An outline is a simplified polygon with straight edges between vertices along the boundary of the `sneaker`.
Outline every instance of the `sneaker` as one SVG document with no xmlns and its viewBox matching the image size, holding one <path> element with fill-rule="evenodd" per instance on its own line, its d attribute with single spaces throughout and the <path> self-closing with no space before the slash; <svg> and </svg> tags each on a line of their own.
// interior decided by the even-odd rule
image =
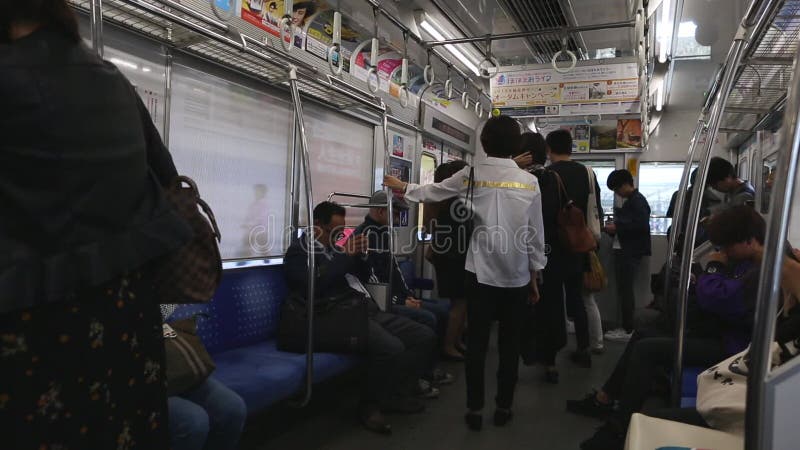
<svg viewBox="0 0 800 450">
<path fill-rule="evenodd" d="M 574 321 L 567 319 L 566 324 L 566 329 L 567 333 L 571 334 L 575 334 L 575 326 Z"/>
<path fill-rule="evenodd" d="M 620 332 L 611 335 L 607 334 L 605 337 L 606 340 L 613 342 L 627 342 L 631 339 L 633 332 L 629 333 L 622 329 Z"/>
<path fill-rule="evenodd" d="M 606 404 L 598 402 L 596 396 L 597 392 L 593 391 L 592 393 L 586 395 L 586 397 L 580 400 L 568 400 L 566 403 L 566 408 L 569 412 L 580 415 L 597 418 L 605 418 L 612 414 L 615 411 L 613 403 Z"/>
<path fill-rule="evenodd" d="M 589 439 L 581 443 L 580 448 L 583 450 L 623 450 L 625 443 L 625 434 L 620 432 L 616 427 L 610 424 L 604 424 L 603 426 L 599 427 L 594 435 Z"/>
<path fill-rule="evenodd" d="M 595 355 L 600 355 L 605 353 L 605 349 L 604 345 L 600 344 L 601 345 L 593 346 L 591 347 L 590 352 Z"/>
<path fill-rule="evenodd" d="M 617 328 L 608 331 L 604 334 L 604 338 L 606 339 L 622 334 L 625 330 L 621 328 Z"/>
<path fill-rule="evenodd" d="M 434 399 L 438 398 L 440 393 L 439 389 L 433 386 L 429 381 L 422 379 L 418 380 L 418 389 L 416 393 L 415 393 L 418 398 L 427 399 Z"/>
<path fill-rule="evenodd" d="M 455 381 L 455 377 L 451 374 L 440 369 L 435 369 L 433 373 L 432 379 L 433 383 L 432 383 L 434 387 L 445 385 L 450 385 Z"/>
</svg>

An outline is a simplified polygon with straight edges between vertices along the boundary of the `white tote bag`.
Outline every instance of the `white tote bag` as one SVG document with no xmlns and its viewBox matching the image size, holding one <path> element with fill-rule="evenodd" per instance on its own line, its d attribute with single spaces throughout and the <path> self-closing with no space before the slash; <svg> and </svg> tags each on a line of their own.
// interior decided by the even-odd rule
<svg viewBox="0 0 800 450">
<path fill-rule="evenodd" d="M 587 167 L 589 186 L 589 192 L 587 201 L 586 220 L 587 226 L 597 241 L 599 242 L 601 238 L 601 226 L 595 191 L 596 181 L 595 174 L 591 168 Z"/>
<path fill-rule="evenodd" d="M 696 405 L 696 409 L 712 428 L 744 437 L 746 399 L 747 395 L 747 384 L 749 357 L 749 348 L 702 372 L 697 379 L 698 387 Z M 771 361 L 772 369 L 800 353 L 800 342 L 795 341 L 783 345 L 773 342 L 771 349 L 772 356 Z"/>
</svg>

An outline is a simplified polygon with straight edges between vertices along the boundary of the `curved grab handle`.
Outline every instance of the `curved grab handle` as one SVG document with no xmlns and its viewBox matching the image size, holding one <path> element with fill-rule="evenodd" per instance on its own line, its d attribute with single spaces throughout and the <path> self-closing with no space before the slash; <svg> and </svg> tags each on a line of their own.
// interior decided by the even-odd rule
<svg viewBox="0 0 800 450">
<path fill-rule="evenodd" d="M 332 44 L 328 49 L 327 54 L 328 62 L 331 73 L 337 76 L 341 75 L 343 71 L 344 63 L 344 57 L 341 51 L 341 44 Z M 337 55 L 338 62 L 338 66 L 335 64 L 333 59 L 334 55 Z"/>
<path fill-rule="evenodd" d="M 448 78 L 445 82 L 444 85 L 444 92 L 448 100 L 453 97 L 453 89 L 452 80 Z"/>
<path fill-rule="evenodd" d="M 426 65 L 423 71 L 423 76 L 425 83 L 429 86 L 430 86 L 434 83 L 435 79 L 435 72 L 430 64 L 429 64 L 427 65 Z"/>
<path fill-rule="evenodd" d="M 476 101 L 475 104 L 474 109 L 475 113 L 478 118 L 482 119 L 484 114 L 484 109 L 480 101 Z"/>
<path fill-rule="evenodd" d="M 368 71 L 367 76 L 367 86 L 370 92 L 374 94 L 378 92 L 380 85 L 380 79 L 375 66 L 371 66 Z M 374 74 L 374 89 L 372 81 L 373 76 Z"/>
<path fill-rule="evenodd" d="M 399 94 L 399 100 L 400 104 L 403 108 L 407 108 L 409 104 L 409 94 L 408 90 L 406 86 L 402 86 L 400 89 Z"/>
<path fill-rule="evenodd" d="M 480 73 L 480 77 L 486 79 L 490 79 L 496 76 L 499 72 L 499 62 L 497 58 L 493 57 L 488 57 L 481 62 L 478 67 Z M 485 64 L 487 63 L 491 65 L 491 66 Z"/>
<path fill-rule="evenodd" d="M 469 97 L 468 93 L 465 88 L 465 90 L 462 94 L 461 99 L 462 107 L 463 105 L 464 109 L 469 109 Z"/>
<path fill-rule="evenodd" d="M 292 22 L 292 16 L 286 15 L 281 18 L 279 25 L 280 29 L 280 36 L 281 43 L 283 47 L 286 52 L 290 52 L 294 46 L 293 37 L 294 39 L 294 26 Z M 287 33 L 287 28 L 288 30 L 288 36 Z"/>
<path fill-rule="evenodd" d="M 568 73 L 576 67 L 577 61 L 577 57 L 575 53 L 569 50 L 560 50 L 554 54 L 551 60 L 553 68 L 559 73 Z M 566 68 L 560 68 L 556 63 L 558 56 L 566 52 L 571 59 L 571 65 Z"/>
</svg>

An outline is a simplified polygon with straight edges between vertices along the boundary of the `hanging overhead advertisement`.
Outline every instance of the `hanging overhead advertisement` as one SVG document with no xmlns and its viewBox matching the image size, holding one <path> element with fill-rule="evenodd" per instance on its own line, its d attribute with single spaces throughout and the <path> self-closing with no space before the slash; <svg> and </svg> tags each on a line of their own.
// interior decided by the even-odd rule
<svg viewBox="0 0 800 450">
<path fill-rule="evenodd" d="M 566 73 L 559 73 L 551 67 L 545 67 L 529 70 L 501 71 L 491 81 L 491 95 L 494 108 L 534 109 L 544 106 L 552 108 L 544 111 L 542 115 L 620 114 L 637 112 L 639 108 L 638 98 L 639 84 L 638 68 L 636 62 L 598 65 L 578 66 Z"/>
<path fill-rule="evenodd" d="M 586 153 L 594 151 L 606 151 L 637 150 L 641 149 L 641 136 L 642 132 L 641 119 L 619 119 L 594 121 L 590 123 L 583 121 L 578 122 L 573 119 L 567 119 L 551 122 L 545 122 L 543 118 L 541 122 L 537 123 L 537 131 L 545 136 L 554 130 L 563 129 L 569 131 L 573 138 L 573 152 L 580 153 Z"/>
<path fill-rule="evenodd" d="M 332 42 L 334 10 L 328 6 L 327 2 L 320 1 L 320 8 L 324 10 L 317 14 L 310 23 L 306 31 L 306 40 L 305 49 L 310 53 L 324 60 L 328 59 L 327 52 Z M 344 71 L 349 72 L 350 66 L 351 56 L 361 42 L 367 39 L 367 34 L 365 30 L 359 28 L 356 23 L 346 16 L 342 17 L 341 36 L 342 55 L 344 56 Z M 338 56 L 334 56 L 334 64 L 339 62 L 335 60 Z"/>
</svg>

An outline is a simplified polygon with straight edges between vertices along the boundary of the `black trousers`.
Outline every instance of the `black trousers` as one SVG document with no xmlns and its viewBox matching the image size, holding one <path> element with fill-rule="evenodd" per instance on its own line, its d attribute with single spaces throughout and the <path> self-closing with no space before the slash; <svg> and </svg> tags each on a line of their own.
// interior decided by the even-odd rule
<svg viewBox="0 0 800 450">
<path fill-rule="evenodd" d="M 557 354 L 567 343 L 565 308 L 566 303 L 567 312 L 573 319 L 575 326 L 577 346 L 578 350 L 586 350 L 589 346 L 588 319 L 582 296 L 583 281 L 581 267 L 571 261 L 567 264 L 559 264 L 557 260 L 550 260 L 543 272 L 543 283 L 540 290 L 541 298 L 537 304 L 530 307 L 524 324 L 521 353 L 526 363 L 538 360 L 549 366 L 554 366 Z"/>
<path fill-rule="evenodd" d="M 498 408 L 509 409 L 512 405 L 515 388 L 518 376 L 520 336 L 526 310 L 529 287 L 505 288 L 494 287 L 478 283 L 475 274 L 467 272 L 467 290 L 468 342 L 466 360 L 467 406 L 471 410 L 479 410 L 483 408 L 485 400 L 485 363 L 492 325 L 495 318 L 499 323 L 498 338 L 499 360 L 497 375 L 497 387 L 496 404 Z"/>
<path fill-rule="evenodd" d="M 619 401 L 619 416 L 621 424 L 626 425 L 631 415 L 635 412 L 640 411 L 655 378 L 659 370 L 672 368 L 674 353 L 674 339 L 655 330 L 639 331 L 637 330 L 629 341 L 612 374 L 603 387 L 603 391 Z M 708 367 L 726 358 L 721 340 L 714 338 L 697 338 L 687 337 L 685 341 L 684 356 L 683 361 L 685 365 Z"/>
<path fill-rule="evenodd" d="M 634 317 L 635 305 L 634 284 L 635 276 L 641 263 L 641 258 L 632 257 L 620 250 L 614 250 L 615 273 L 618 297 L 622 314 L 622 327 L 630 334 L 634 329 Z"/>
<path fill-rule="evenodd" d="M 369 318 L 368 339 L 368 377 L 362 402 L 383 402 L 395 397 L 411 395 L 416 382 L 429 367 L 433 352 L 436 347 L 437 337 L 433 329 L 408 318 L 389 313 L 379 312 Z"/>
</svg>

